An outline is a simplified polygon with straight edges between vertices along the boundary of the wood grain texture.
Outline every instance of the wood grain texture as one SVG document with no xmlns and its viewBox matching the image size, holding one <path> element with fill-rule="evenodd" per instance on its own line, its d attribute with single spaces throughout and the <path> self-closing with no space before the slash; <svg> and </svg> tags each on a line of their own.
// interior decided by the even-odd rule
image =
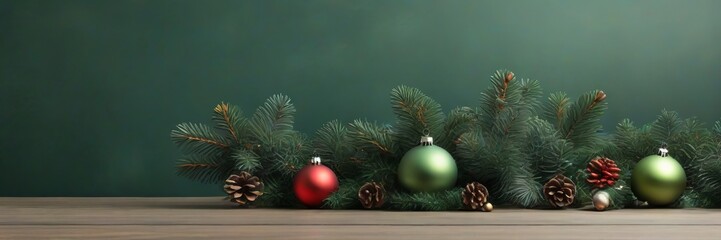
<svg viewBox="0 0 721 240">
<path fill-rule="evenodd" d="M 458 211 L 450 212 L 407 212 L 385 211 L 284 209 L 241 209 L 217 197 L 204 198 L 0 198 L 0 239 L 137 239 L 178 238 L 183 239 L 239 237 L 246 239 L 470 239 L 608 239 L 721 239 L 721 210 L 711 209 L 630 209 L 601 212 L 574 209 L 558 210 L 498 209 L 490 213 Z"/>
</svg>

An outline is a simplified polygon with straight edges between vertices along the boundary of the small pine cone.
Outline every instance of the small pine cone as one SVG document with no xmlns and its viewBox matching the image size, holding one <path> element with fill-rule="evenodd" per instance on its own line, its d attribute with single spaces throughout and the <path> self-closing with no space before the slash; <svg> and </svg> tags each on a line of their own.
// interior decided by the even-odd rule
<svg viewBox="0 0 721 240">
<path fill-rule="evenodd" d="M 259 196 L 263 195 L 263 191 L 264 185 L 257 176 L 253 176 L 249 173 L 244 171 L 238 174 L 239 175 L 234 174 L 229 177 L 225 182 L 224 188 L 225 192 L 229 195 L 230 201 L 237 203 L 244 206 L 247 202 L 252 202 L 256 200 Z"/>
<path fill-rule="evenodd" d="M 384 202 L 384 191 L 383 186 L 375 182 L 367 182 L 359 189 L 358 194 L 359 199 L 363 207 L 367 209 L 374 208 L 378 208 L 382 206 Z"/>
<path fill-rule="evenodd" d="M 545 184 L 543 189 L 544 195 L 551 205 L 557 208 L 562 208 L 568 206 L 572 204 L 574 200 L 576 192 L 576 186 L 571 179 L 566 177 L 561 174 L 557 174 Z"/>
<path fill-rule="evenodd" d="M 482 210 L 485 203 L 487 203 L 487 198 L 489 194 L 487 188 L 483 185 L 477 182 L 471 182 L 466 185 L 461 194 L 462 194 L 463 203 L 467 208 L 475 210 Z"/>
<path fill-rule="evenodd" d="M 587 166 L 586 170 L 589 174 L 586 182 L 594 186 L 592 187 L 598 188 L 611 187 L 618 181 L 619 177 L 620 170 L 614 161 L 608 158 L 602 157 L 596 157 L 595 159 L 591 160 Z"/>
</svg>

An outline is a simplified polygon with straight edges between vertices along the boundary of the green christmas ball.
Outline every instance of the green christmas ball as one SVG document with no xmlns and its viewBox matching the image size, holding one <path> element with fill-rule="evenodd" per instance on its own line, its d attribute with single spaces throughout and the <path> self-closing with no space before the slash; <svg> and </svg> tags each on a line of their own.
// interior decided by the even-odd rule
<svg viewBox="0 0 721 240">
<path fill-rule="evenodd" d="M 678 200 L 686 186 L 686 175 L 682 166 L 674 158 L 667 156 L 652 155 L 644 158 L 637 163 L 632 173 L 632 191 L 639 200 L 648 202 L 650 205 L 659 206 L 663 206 L 671 204 Z"/>
<path fill-rule="evenodd" d="M 447 151 L 440 147 L 432 145 L 428 146 L 418 146 L 407 152 L 401 160 L 398 169 L 398 174 L 401 184 L 411 191 L 430 192 L 447 189 L 455 184 L 457 177 L 457 167 L 455 161 Z"/>
</svg>

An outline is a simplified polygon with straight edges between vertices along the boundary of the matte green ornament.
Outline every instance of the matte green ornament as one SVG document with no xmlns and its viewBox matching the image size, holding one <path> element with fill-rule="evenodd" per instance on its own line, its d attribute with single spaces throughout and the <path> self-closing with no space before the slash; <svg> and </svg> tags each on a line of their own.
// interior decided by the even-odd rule
<svg viewBox="0 0 721 240">
<path fill-rule="evenodd" d="M 652 155 L 644 158 L 637 163 L 633 171 L 631 180 L 632 190 L 639 200 L 648 202 L 648 204 L 656 206 L 663 206 L 671 204 L 678 200 L 686 187 L 686 175 L 682 166 L 673 158 L 667 155 L 668 151 L 664 148 L 660 148 L 660 155 Z"/>
<path fill-rule="evenodd" d="M 432 145 L 432 138 L 426 136 L 421 139 L 421 145 L 413 148 L 406 153 L 401 160 L 398 169 L 398 174 L 401 184 L 411 191 L 430 192 L 447 189 L 455 184 L 457 177 L 457 167 L 455 161 L 449 153 L 444 149 L 440 147 Z"/>
</svg>

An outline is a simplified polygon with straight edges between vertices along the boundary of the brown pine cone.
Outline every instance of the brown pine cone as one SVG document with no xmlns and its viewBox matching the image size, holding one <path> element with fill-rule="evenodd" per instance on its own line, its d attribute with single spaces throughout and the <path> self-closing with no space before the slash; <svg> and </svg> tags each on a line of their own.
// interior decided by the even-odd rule
<svg viewBox="0 0 721 240">
<path fill-rule="evenodd" d="M 483 185 L 477 182 L 471 182 L 466 185 L 461 194 L 462 194 L 463 203 L 467 208 L 475 210 L 481 210 L 486 202 L 487 204 L 487 198 L 489 194 L 487 188 Z"/>
<path fill-rule="evenodd" d="M 384 202 L 384 191 L 383 186 L 375 182 L 367 182 L 359 189 L 358 194 L 359 199 L 363 207 L 367 209 L 374 208 L 378 208 L 382 206 Z"/>
<path fill-rule="evenodd" d="M 234 174 L 229 177 L 225 182 L 224 188 L 225 192 L 229 195 L 230 201 L 243 205 L 248 202 L 252 202 L 256 200 L 259 196 L 263 195 L 263 190 L 264 186 L 257 176 L 253 176 L 249 173 L 244 171 L 238 174 L 239 175 Z"/>
<path fill-rule="evenodd" d="M 597 188 L 611 187 L 618 181 L 619 177 L 620 170 L 614 161 L 608 158 L 604 157 L 596 157 L 595 159 L 591 160 L 587 166 L 586 170 L 589 174 L 587 180 L 587 182 Z"/>
<path fill-rule="evenodd" d="M 574 200 L 576 192 L 576 185 L 572 181 L 572 180 L 566 177 L 561 174 L 557 174 L 545 184 L 543 189 L 544 195 L 551 205 L 557 208 L 562 208 L 568 206 L 572 204 Z"/>
</svg>

